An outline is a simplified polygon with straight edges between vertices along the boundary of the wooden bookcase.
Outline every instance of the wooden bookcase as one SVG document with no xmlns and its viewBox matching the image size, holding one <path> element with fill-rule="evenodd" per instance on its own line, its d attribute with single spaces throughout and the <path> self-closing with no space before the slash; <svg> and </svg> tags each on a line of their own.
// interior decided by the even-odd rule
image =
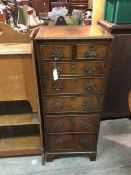
<svg viewBox="0 0 131 175">
<path fill-rule="evenodd" d="M 32 0 L 31 2 L 31 6 L 35 9 L 37 13 L 45 13 L 49 11 L 49 0 Z"/>
<path fill-rule="evenodd" d="M 86 12 L 88 8 L 88 0 L 80 0 L 82 1 L 76 0 L 68 0 L 68 3 L 69 13 L 72 13 L 73 9 L 78 9 L 83 11 Z"/>
<path fill-rule="evenodd" d="M 29 34 L 22 34 L 17 32 L 9 26 L 3 23 L 0 23 L 0 83 L 0 141 L 0 156 L 28 155 L 33 154 L 40 154 L 41 150 L 41 141 L 39 129 L 40 125 L 39 116 L 39 105 L 38 101 L 36 81 L 35 72 L 35 66 L 32 54 L 32 48 L 30 39 Z"/>
</svg>

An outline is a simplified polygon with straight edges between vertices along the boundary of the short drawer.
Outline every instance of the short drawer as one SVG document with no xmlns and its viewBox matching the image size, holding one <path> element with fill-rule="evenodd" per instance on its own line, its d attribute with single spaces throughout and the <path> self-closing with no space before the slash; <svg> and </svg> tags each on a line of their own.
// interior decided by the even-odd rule
<svg viewBox="0 0 131 175">
<path fill-rule="evenodd" d="M 52 60 L 56 61 L 63 60 L 71 60 L 72 58 L 72 53 L 73 55 L 72 48 L 74 46 L 70 45 L 40 45 L 40 59 L 47 60 Z"/>
<path fill-rule="evenodd" d="M 89 112 L 95 112 L 100 111 L 101 103 L 101 96 L 99 95 L 89 95 L 87 96 L 76 96 L 78 97 L 72 96 L 66 96 L 60 97 L 62 96 L 53 97 L 55 96 L 48 97 L 44 97 L 44 104 L 45 113 L 59 113 L 76 112 L 82 112 L 80 113 Z"/>
<path fill-rule="evenodd" d="M 94 151 L 96 150 L 97 140 L 97 135 L 95 134 L 80 134 L 76 133 L 78 134 L 48 134 L 47 137 L 47 151 L 50 152 L 59 151 L 57 152 L 64 151 L 69 151 L 73 152 L 78 151 Z"/>
<path fill-rule="evenodd" d="M 107 58 L 107 57 L 109 53 L 109 49 L 108 44 L 99 42 L 94 42 L 96 43 L 91 42 L 93 43 L 81 44 L 76 45 L 76 58 L 81 59 L 86 59 L 90 60 L 95 59 L 103 59 Z"/>
<path fill-rule="evenodd" d="M 43 90 L 44 94 L 71 94 L 88 93 L 99 93 L 103 91 L 103 78 L 95 78 L 79 77 L 73 77 L 71 78 L 62 78 L 64 79 L 59 78 L 59 79 L 55 81 L 52 79 L 43 79 Z"/>
<path fill-rule="evenodd" d="M 95 114 L 97 115 L 91 114 L 93 115 L 89 114 L 91 115 L 71 115 L 51 116 L 46 116 L 46 131 L 49 133 L 54 133 L 71 132 L 98 132 L 99 128 L 100 119 L 100 115 Z"/>
<path fill-rule="evenodd" d="M 59 76 L 65 76 L 65 75 L 69 76 L 76 75 L 76 76 L 81 75 L 88 75 L 86 76 L 95 75 L 103 75 L 105 72 L 105 63 L 102 61 L 94 61 L 92 62 L 74 62 L 68 63 L 70 62 L 62 63 L 63 62 L 59 63 L 57 62 L 56 61 L 55 66 L 57 69 Z M 49 62 L 51 63 L 41 63 L 41 72 L 42 76 L 47 77 L 53 77 L 54 62 Z"/>
</svg>

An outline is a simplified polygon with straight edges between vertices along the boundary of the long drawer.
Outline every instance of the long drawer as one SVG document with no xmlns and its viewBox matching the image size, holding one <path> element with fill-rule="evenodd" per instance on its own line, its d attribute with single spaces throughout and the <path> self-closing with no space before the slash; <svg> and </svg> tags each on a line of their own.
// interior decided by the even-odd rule
<svg viewBox="0 0 131 175">
<path fill-rule="evenodd" d="M 90 151 L 94 151 L 96 150 L 97 136 L 96 134 L 80 134 L 76 133 L 78 134 L 48 134 L 47 137 L 47 150 L 48 152 L 52 152 L 57 151 L 55 152 L 64 151 L 68 151 L 72 152 L 79 151 L 84 151 L 82 152 L 87 151 L 85 152 Z"/>
<path fill-rule="evenodd" d="M 66 96 L 60 97 L 62 96 L 53 97 L 55 96 L 48 97 L 44 97 L 44 105 L 45 113 L 59 113 L 76 112 L 82 112 L 80 113 L 88 112 L 96 112 L 100 111 L 101 101 L 101 96 L 99 95 L 90 95 L 86 96 Z"/>
<path fill-rule="evenodd" d="M 46 116 L 46 127 L 47 133 L 54 133 L 71 132 L 94 132 L 98 133 L 99 124 L 100 120 L 100 115 L 96 114 L 89 114 L 87 115 L 65 115 L 55 116 L 50 115 Z"/>
<path fill-rule="evenodd" d="M 103 75 L 105 72 L 105 63 L 102 61 L 90 61 L 88 62 L 64 62 L 66 63 L 60 62 L 55 62 L 55 65 L 54 64 L 54 62 L 46 63 L 48 62 L 44 63 L 45 62 L 41 63 L 41 72 L 42 76 L 52 77 L 53 75 L 52 70 L 53 72 L 54 66 L 57 68 L 59 75 L 60 76 L 70 76 L 74 75 L 78 76 L 87 75 L 87 76 L 94 75 Z"/>
<path fill-rule="evenodd" d="M 80 77 L 82 78 L 77 77 L 74 77 L 70 78 L 65 78 L 61 79 L 61 78 L 56 81 L 55 81 L 52 79 L 43 79 L 43 86 L 42 84 L 43 89 L 43 93 L 47 95 L 48 94 L 60 94 L 60 93 L 64 94 L 68 94 L 91 93 L 98 93 L 103 91 L 103 78 L 94 78 Z"/>
</svg>

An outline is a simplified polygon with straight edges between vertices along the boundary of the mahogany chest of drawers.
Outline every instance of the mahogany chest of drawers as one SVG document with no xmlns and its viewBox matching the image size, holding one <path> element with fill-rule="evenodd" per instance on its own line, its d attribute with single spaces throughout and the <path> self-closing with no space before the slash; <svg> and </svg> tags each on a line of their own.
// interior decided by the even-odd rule
<svg viewBox="0 0 131 175">
<path fill-rule="evenodd" d="M 104 87 L 109 55 L 112 36 L 104 31 L 103 29 L 98 26 L 97 27 L 75 26 L 56 26 L 52 27 L 46 26 L 48 27 L 41 27 L 35 39 L 36 64 L 40 94 L 41 108 L 41 122 L 43 138 L 43 160 L 49 161 L 57 156 L 66 155 L 72 155 L 77 154 L 81 155 L 85 154 L 89 156 L 91 160 L 96 160 L 97 144 L 103 101 Z"/>
</svg>

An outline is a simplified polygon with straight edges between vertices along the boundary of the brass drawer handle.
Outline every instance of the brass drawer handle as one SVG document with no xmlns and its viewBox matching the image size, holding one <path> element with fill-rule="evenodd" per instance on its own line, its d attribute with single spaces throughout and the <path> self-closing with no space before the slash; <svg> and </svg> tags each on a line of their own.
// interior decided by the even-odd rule
<svg viewBox="0 0 131 175">
<path fill-rule="evenodd" d="M 62 71 L 63 73 L 63 71 L 62 67 L 56 66 L 56 67 L 58 74 L 59 75 Z M 53 66 L 52 71 L 53 73 L 54 68 Z"/>
<path fill-rule="evenodd" d="M 88 51 L 86 52 L 85 53 L 85 57 L 89 59 L 95 59 L 97 55 L 95 51 L 94 50 L 94 46 L 92 45 L 90 45 L 90 47 Z"/>
<path fill-rule="evenodd" d="M 63 51 L 61 47 L 52 47 L 51 50 L 52 50 L 51 57 L 52 59 L 57 60 L 61 60 L 64 56 Z"/>
<path fill-rule="evenodd" d="M 86 66 L 88 67 L 84 67 L 86 68 L 84 69 L 86 73 L 92 74 L 96 72 L 96 68 L 93 66 Z"/>
<path fill-rule="evenodd" d="M 54 142 L 57 144 L 64 144 L 64 140 L 60 139 L 59 141 L 59 139 Z"/>
<path fill-rule="evenodd" d="M 61 72 L 63 72 L 63 71 L 62 67 L 58 67 L 58 65 L 56 68 L 58 72 L 59 75 Z"/>
<path fill-rule="evenodd" d="M 56 91 L 60 91 L 63 87 L 64 86 L 60 83 L 58 82 L 54 82 L 56 83 L 53 83 L 52 88 L 56 90 Z"/>
<path fill-rule="evenodd" d="M 83 88 L 84 86 L 84 89 L 89 90 L 93 89 L 94 87 L 93 83 L 88 83 L 84 84 Z"/>
<path fill-rule="evenodd" d="M 60 110 L 64 107 L 63 104 L 59 103 L 55 103 L 54 105 L 53 103 L 53 109 L 58 110 Z"/>
<path fill-rule="evenodd" d="M 93 104 L 93 102 L 91 101 L 87 101 L 82 105 L 84 106 L 88 109 L 92 108 Z"/>
<path fill-rule="evenodd" d="M 82 128 L 86 129 L 91 127 L 91 124 L 87 122 L 85 123 L 80 124 L 81 128 Z"/>
<path fill-rule="evenodd" d="M 83 139 L 85 140 L 80 140 L 80 144 L 83 145 L 87 145 L 89 143 L 87 139 Z"/>
<path fill-rule="evenodd" d="M 54 128 L 59 129 L 63 129 L 64 128 L 64 124 L 62 123 L 56 123 L 54 126 Z"/>
</svg>

